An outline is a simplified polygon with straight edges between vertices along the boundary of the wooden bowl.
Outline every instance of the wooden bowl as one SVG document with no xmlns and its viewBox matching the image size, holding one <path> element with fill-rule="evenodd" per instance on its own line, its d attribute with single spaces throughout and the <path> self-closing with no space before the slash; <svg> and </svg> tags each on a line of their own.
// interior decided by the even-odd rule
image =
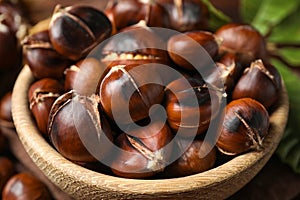
<svg viewBox="0 0 300 200">
<path fill-rule="evenodd" d="M 91 171 L 74 164 L 63 157 L 44 140 L 40 135 L 31 116 L 27 96 L 28 89 L 33 80 L 29 67 L 25 66 L 19 75 L 14 87 L 12 99 L 12 107 L 13 117 L 18 135 L 26 150 L 34 162 L 44 173 L 50 180 L 71 196 L 77 199 L 177 199 L 223 199 L 228 197 L 240 189 L 252 179 L 262 168 L 274 152 L 283 134 L 287 120 L 289 107 L 288 102 L 288 96 L 284 87 L 281 93 L 277 108 L 270 117 L 271 124 L 269 133 L 264 140 L 264 149 L 259 152 L 251 152 L 238 156 L 224 164 L 208 171 L 187 177 L 161 180 L 140 180 L 115 177 Z"/>
</svg>

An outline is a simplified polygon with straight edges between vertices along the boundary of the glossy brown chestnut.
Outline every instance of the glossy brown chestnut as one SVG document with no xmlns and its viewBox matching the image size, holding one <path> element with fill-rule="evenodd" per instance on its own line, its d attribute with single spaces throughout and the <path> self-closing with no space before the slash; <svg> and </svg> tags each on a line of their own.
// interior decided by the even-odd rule
<svg viewBox="0 0 300 200">
<path fill-rule="evenodd" d="M 11 106 L 11 100 L 12 92 L 10 91 L 3 96 L 0 101 L 0 126 L 11 128 L 15 127 L 14 126 L 12 117 Z"/>
<path fill-rule="evenodd" d="M 111 24 L 109 20 L 103 12 L 92 7 L 86 6 L 76 5 L 63 8 L 59 5 L 58 5 L 53 13 L 49 27 L 49 32 L 50 40 L 57 52 L 63 55 L 72 60 L 77 60 L 85 56 L 97 45 L 111 35 L 112 28 Z"/>
<path fill-rule="evenodd" d="M 10 178 L 11 177 L 15 174 L 15 170 L 13 162 L 9 159 L 5 157 L 0 157 L 0 194 L 2 194 L 3 189 L 5 185 Z"/>
<path fill-rule="evenodd" d="M 60 154 L 72 161 L 89 163 L 87 162 L 96 162 L 108 155 L 111 146 L 111 142 L 113 139 L 111 130 L 109 125 L 103 114 L 99 112 L 98 105 L 98 99 L 96 95 L 88 96 L 81 96 L 74 91 L 70 91 L 60 96 L 54 103 L 50 112 L 48 123 L 48 132 L 51 142 Z"/>
<path fill-rule="evenodd" d="M 161 83 L 161 78 L 154 63 L 154 65 L 143 66 L 135 65 L 117 65 L 110 68 L 110 69 L 103 79 L 100 85 L 99 90 L 100 101 L 103 108 L 110 118 L 118 122 L 119 123 L 126 124 L 144 119 L 149 116 L 149 109 L 155 104 L 159 104 L 162 102 L 164 95 L 164 89 L 163 85 L 154 83 Z"/>
<path fill-rule="evenodd" d="M 165 51 L 166 47 L 166 43 L 156 34 L 154 30 L 148 27 L 145 23 L 145 21 L 140 21 L 139 23 L 133 26 L 127 27 L 121 30 L 120 34 L 113 36 L 104 47 L 102 51 L 103 57 L 102 61 L 108 66 L 113 66 L 119 64 L 141 64 L 154 62 L 157 63 L 168 63 L 169 61 L 167 52 Z"/>
<path fill-rule="evenodd" d="M 165 124 L 161 121 L 152 121 L 150 125 L 146 128 L 132 130 L 129 135 L 123 132 L 117 139 L 117 144 L 120 148 L 120 149 L 116 158 L 113 162 L 111 166 L 113 173 L 119 176 L 129 178 L 143 178 L 150 177 L 159 172 L 164 170 L 165 166 L 169 164 L 168 162 L 170 158 L 172 147 L 172 143 L 170 143 L 172 138 L 172 134 L 167 124 Z M 168 147 L 165 146 L 169 143 Z"/>
<path fill-rule="evenodd" d="M 208 26 L 208 15 L 209 15 L 207 6 L 200 1 L 196 0 L 157 0 L 157 4 L 158 3 L 164 7 L 167 11 L 169 16 L 170 23 L 169 28 L 182 32 L 192 31 L 197 30 L 206 30 Z"/>
<path fill-rule="evenodd" d="M 52 106 L 54 102 L 64 91 L 63 85 L 58 81 L 54 79 L 46 78 L 37 81 L 32 84 L 29 89 L 28 93 L 28 97 L 30 105 L 30 109 L 35 119 L 38 128 L 44 137 L 48 139 L 49 137 L 47 133 L 47 127 L 49 114 Z"/>
<path fill-rule="evenodd" d="M 193 141 L 192 142 L 188 140 L 181 139 L 177 141 L 178 151 L 182 152 L 181 156 L 173 163 L 166 168 L 164 172 L 164 176 L 171 177 L 169 178 L 188 176 L 193 174 L 200 173 L 206 171 L 210 169 L 215 165 L 216 159 L 216 148 L 208 142 L 199 140 L 198 139 Z"/>
<path fill-rule="evenodd" d="M 139 21 L 144 20 L 149 27 L 169 27 L 169 19 L 167 11 L 159 4 L 155 1 L 151 0 L 124 0 L 118 1 L 112 0 L 108 2 L 108 6 L 104 11 L 114 26 L 116 32 L 124 28 L 138 23 Z"/>
<path fill-rule="evenodd" d="M 264 37 L 252 26 L 247 24 L 229 23 L 219 28 L 215 33 L 216 36 L 220 38 L 222 42 L 220 46 L 220 53 L 227 52 L 233 53 L 237 54 L 237 57 L 239 61 L 243 66 L 248 67 L 252 61 L 256 59 L 260 59 L 267 60 L 267 56 L 266 43 Z"/>
<path fill-rule="evenodd" d="M 257 101 L 250 98 L 243 98 L 230 102 L 226 107 L 225 116 L 222 127 L 217 142 L 217 146 L 220 151 L 225 154 L 230 155 L 234 155 L 244 153 L 250 150 L 261 150 L 263 147 L 263 138 L 267 135 L 269 127 L 269 116 L 267 111 L 263 105 Z"/>
<path fill-rule="evenodd" d="M 23 44 L 24 56 L 25 61 L 29 66 L 31 70 L 33 75 L 36 79 L 49 78 L 62 79 L 64 74 L 63 73 L 65 69 L 71 64 L 71 61 L 59 54 L 57 52 L 53 47 L 51 43 L 49 38 L 49 34 L 48 30 L 43 30 L 45 31 L 38 32 L 25 38 L 22 43 Z"/>
<path fill-rule="evenodd" d="M 269 64 L 264 64 L 261 60 L 257 60 L 251 63 L 250 68 L 246 68 L 242 76 L 237 83 L 233 91 L 232 95 L 232 99 L 237 99 L 247 97 L 252 98 L 258 101 L 264 105 L 268 109 L 275 104 L 279 96 L 282 87 L 281 82 L 281 77 L 279 73 L 276 68 Z"/>
<path fill-rule="evenodd" d="M 9 200 L 29 200 L 36 199 L 51 200 L 52 198 L 50 193 L 45 184 L 35 177 L 27 173 L 19 173 L 10 178 L 5 187 L 2 194 L 2 199 Z"/>
<path fill-rule="evenodd" d="M 65 78 L 64 87 L 66 91 L 73 90 L 74 90 L 79 94 L 87 96 L 89 96 L 96 93 L 97 91 L 97 87 L 101 78 L 103 75 L 106 68 L 105 65 L 98 61 L 97 59 L 93 58 L 85 58 L 76 63 L 65 70 Z"/>
<path fill-rule="evenodd" d="M 210 123 L 217 115 L 219 111 L 221 99 L 223 94 L 215 88 L 211 87 L 196 79 L 191 78 L 185 79 L 186 78 L 181 78 L 172 82 L 166 87 L 165 104 L 167 114 L 168 118 L 168 122 L 173 131 L 178 132 L 180 129 L 180 137 L 193 137 L 197 135 L 205 133 Z"/>
<path fill-rule="evenodd" d="M 0 45 L 1 43 L 0 52 L 0 58 L 1 62 L 0 69 L 1 72 L 11 70 L 16 68 L 21 64 L 22 56 L 21 50 L 17 37 L 11 32 L 10 27 L 9 27 L 2 22 L 4 21 L 0 21 Z M 5 17 L 4 13 L 0 15 L 3 16 L 4 19 Z"/>
<path fill-rule="evenodd" d="M 211 58 L 215 58 L 218 53 L 219 49 L 219 45 L 216 37 L 212 33 L 204 31 L 195 31 L 193 32 L 188 32 L 181 34 L 175 35 L 170 38 L 167 46 L 168 52 L 172 60 L 179 66 L 189 70 L 193 70 L 198 69 L 198 71 L 202 69 L 207 66 Z M 190 63 L 191 60 L 194 63 Z"/>
</svg>

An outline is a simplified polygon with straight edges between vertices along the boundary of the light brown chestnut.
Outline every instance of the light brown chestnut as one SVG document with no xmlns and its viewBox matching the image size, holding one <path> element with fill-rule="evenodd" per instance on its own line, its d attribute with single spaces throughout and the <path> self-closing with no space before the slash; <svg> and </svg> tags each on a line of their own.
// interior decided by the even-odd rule
<svg viewBox="0 0 300 200">
<path fill-rule="evenodd" d="M 237 99 L 247 97 L 252 98 L 258 101 L 264 105 L 268 109 L 272 107 L 276 102 L 279 96 L 282 86 L 281 81 L 281 77 L 279 73 L 275 67 L 269 64 L 264 64 L 261 59 L 256 61 L 252 62 L 250 67 L 245 69 L 244 73 L 237 83 L 233 91 L 232 95 L 232 99 Z"/>
<path fill-rule="evenodd" d="M 223 153 L 229 155 L 235 155 L 239 154 L 244 153 L 251 150 L 263 150 L 263 138 L 267 135 L 269 128 L 269 115 L 267 111 L 263 105 L 257 101 L 250 98 L 243 98 L 230 102 L 226 107 L 225 116 L 221 130 L 218 137 L 217 144 L 218 149 Z"/>
<path fill-rule="evenodd" d="M 49 114 L 52 106 L 54 102 L 60 95 L 64 93 L 64 89 L 62 83 L 55 79 L 47 78 L 43 78 L 33 83 L 30 87 L 28 93 L 28 98 L 30 105 L 30 109 L 35 119 L 38 128 L 44 137 L 44 138 L 48 139 L 49 137 L 47 133 L 47 127 Z"/>
<path fill-rule="evenodd" d="M 144 119 L 149 117 L 149 109 L 155 104 L 159 104 L 162 102 L 164 95 L 164 88 L 161 84 L 161 77 L 156 68 L 155 64 L 144 66 L 136 65 L 130 64 L 132 65 L 118 65 L 111 67 L 103 79 L 100 85 L 99 90 L 100 101 L 103 108 L 110 118 L 122 124 L 126 124 Z"/>
<path fill-rule="evenodd" d="M 172 140 L 172 135 L 171 131 L 166 123 L 165 124 L 161 121 L 154 121 L 149 124 L 147 128 L 144 127 L 135 129 L 130 131 L 130 135 L 123 132 L 117 139 L 117 144 L 120 149 L 118 153 L 111 166 L 113 173 L 119 176 L 129 178 L 145 178 L 153 176 L 159 172 L 164 170 L 165 166 L 169 164 L 169 160 L 171 155 L 172 145 L 173 144 L 169 142 Z"/>
<path fill-rule="evenodd" d="M 98 99 L 96 95 L 88 96 L 81 96 L 72 90 L 60 96 L 54 103 L 49 114 L 48 127 L 48 132 L 50 139 L 50 141 L 59 153 L 68 159 L 72 161 L 86 163 L 100 161 L 108 155 L 111 147 L 113 138 L 110 126 L 98 106 Z"/>
</svg>

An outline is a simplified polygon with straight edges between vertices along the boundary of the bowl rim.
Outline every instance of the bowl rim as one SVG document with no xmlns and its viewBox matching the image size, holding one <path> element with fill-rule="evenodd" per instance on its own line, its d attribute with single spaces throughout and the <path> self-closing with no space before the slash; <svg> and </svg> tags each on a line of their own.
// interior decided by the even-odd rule
<svg viewBox="0 0 300 200">
<path fill-rule="evenodd" d="M 122 178 L 103 174 L 86 169 L 73 163 L 60 155 L 40 134 L 36 126 L 29 109 L 27 94 L 30 84 L 35 80 L 27 64 L 25 65 L 16 80 L 12 95 L 12 113 L 17 133 L 25 149 L 33 161 L 49 179 L 67 193 L 75 198 L 82 199 L 104 198 L 117 199 L 121 197 L 139 198 L 160 197 L 170 198 L 179 197 L 180 194 L 186 197 L 191 197 L 196 198 L 200 195 L 205 198 L 224 198 L 228 197 L 240 189 L 256 175 L 269 159 L 277 147 L 283 134 L 287 122 L 289 106 L 287 93 L 284 85 L 279 99 L 278 106 L 270 116 L 270 129 L 269 133 L 264 140 L 264 150 L 257 152 L 251 152 L 240 155 L 221 165 L 207 171 L 197 174 L 178 178 L 151 180 Z"/>
</svg>

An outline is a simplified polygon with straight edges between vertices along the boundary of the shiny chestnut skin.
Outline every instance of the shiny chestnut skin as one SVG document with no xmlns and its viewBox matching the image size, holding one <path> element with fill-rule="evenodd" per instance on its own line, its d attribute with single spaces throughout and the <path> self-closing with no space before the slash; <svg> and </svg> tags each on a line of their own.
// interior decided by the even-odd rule
<svg viewBox="0 0 300 200">
<path fill-rule="evenodd" d="M 182 137 L 194 137 L 197 135 L 204 134 L 208 128 L 212 120 L 216 117 L 220 107 L 220 102 L 222 97 L 222 93 L 220 91 L 213 88 L 209 88 L 209 86 L 198 80 L 194 78 L 188 78 L 186 81 L 185 78 L 181 78 L 172 82 L 166 86 L 165 102 L 165 106 L 168 118 L 168 122 L 173 131 L 178 132 L 178 130 L 181 130 L 180 135 Z M 184 83 L 188 80 L 188 84 Z"/>
<path fill-rule="evenodd" d="M 48 132 L 51 142 L 60 154 L 71 161 L 87 163 L 92 162 L 96 162 L 107 156 L 110 150 L 113 138 L 110 126 L 104 116 L 99 110 L 98 105 L 98 98 L 94 95 L 88 97 L 79 95 L 74 91 L 70 91 L 60 96 L 56 101 L 55 101 L 49 114 L 48 127 Z"/>
<path fill-rule="evenodd" d="M 164 176 L 171 178 L 187 176 L 199 173 L 206 171 L 210 169 L 215 165 L 216 161 L 216 148 L 208 142 L 197 139 L 192 141 L 183 139 L 179 139 L 176 143 L 177 143 L 177 151 L 183 152 L 179 158 L 165 169 Z"/>
<path fill-rule="evenodd" d="M 167 52 L 165 51 L 166 47 L 166 43 L 157 35 L 155 31 L 147 26 L 144 21 L 140 21 L 138 24 L 131 26 L 125 28 L 120 31 L 120 33 L 112 37 L 103 48 L 102 52 L 103 56 L 102 60 L 108 67 L 119 64 L 141 64 L 154 62 L 157 63 L 168 64 L 169 60 Z"/>
<path fill-rule="evenodd" d="M 53 47 L 52 43 L 50 42 L 48 30 L 44 30 L 28 36 L 22 41 L 23 47 L 23 51 L 25 61 L 29 66 L 33 75 L 36 79 L 49 78 L 62 79 L 64 75 L 63 73 L 65 69 L 71 64 L 71 61 L 59 54 Z"/>
<path fill-rule="evenodd" d="M 0 103 L 0 126 L 9 127 L 7 128 L 12 128 L 14 127 L 12 115 L 11 108 L 11 101 L 12 93 L 13 92 L 9 91 L 1 98 Z"/>
<path fill-rule="evenodd" d="M 255 28 L 250 25 L 246 24 L 232 23 L 224 25 L 217 30 L 215 34 L 222 42 L 220 46 L 220 53 L 227 52 L 233 53 L 237 54 L 238 59 L 244 67 L 248 67 L 253 60 L 258 59 L 267 60 L 266 42 L 264 38 Z"/>
<path fill-rule="evenodd" d="M 0 58 L 1 62 L 0 69 L 1 72 L 10 70 L 15 69 L 21 64 L 22 57 L 21 48 L 18 41 L 17 37 L 11 32 L 10 28 L 1 21 L 0 24 L 0 42 L 1 46 L 0 51 Z"/>
<path fill-rule="evenodd" d="M 241 98 L 243 99 L 238 99 L 231 102 L 226 106 L 225 112 L 225 116 L 221 130 L 216 144 L 219 150 L 223 153 L 229 155 L 235 155 L 239 154 L 244 153 L 251 150 L 261 150 L 263 147 L 263 138 L 267 135 L 269 128 L 269 115 L 267 111 L 263 105 L 257 101 L 253 99 L 249 98 Z"/>
<path fill-rule="evenodd" d="M 257 60 L 252 63 L 250 67 L 245 69 L 244 73 L 237 83 L 233 91 L 232 95 L 232 99 L 237 99 L 247 97 L 252 98 L 258 101 L 264 105 L 268 109 L 272 107 L 276 102 L 278 100 L 279 96 L 282 86 L 281 81 L 281 77 L 279 73 L 275 67 L 269 64 L 264 64 L 261 60 Z"/>
<path fill-rule="evenodd" d="M 91 58 L 86 58 L 81 60 L 67 68 L 64 73 L 65 74 L 65 78 L 64 87 L 66 91 L 73 90 L 74 90 L 79 94 L 87 96 L 89 96 L 96 93 L 98 84 L 100 80 L 103 75 L 106 68 L 105 65 L 100 62 L 97 59 L 89 57 Z"/>
<path fill-rule="evenodd" d="M 161 5 L 167 10 L 170 22 L 169 28 L 182 32 L 192 31 L 197 30 L 206 30 L 208 26 L 208 15 L 209 15 L 207 6 L 200 1 L 196 0 L 157 0 L 157 3 Z"/>
<path fill-rule="evenodd" d="M 195 31 L 191 32 L 187 32 L 182 34 L 175 35 L 170 38 L 168 42 L 167 47 L 169 55 L 174 62 L 179 66 L 185 69 L 192 70 L 205 68 L 209 61 L 209 57 L 214 58 L 217 56 L 219 49 L 217 38 L 215 37 L 213 33 L 205 31 Z M 194 65 L 188 61 L 194 61 L 193 64 L 197 63 L 197 66 L 192 66 Z"/>
<path fill-rule="evenodd" d="M 44 183 L 30 174 L 26 173 L 18 173 L 9 179 L 9 180 L 5 186 L 5 187 L 2 194 L 2 199 L 9 200 L 30 200 L 35 199 L 52 200 L 52 197 L 49 191 Z"/>
<path fill-rule="evenodd" d="M 124 28 L 138 23 L 139 21 L 144 20 L 149 27 L 169 27 L 169 19 L 168 14 L 164 7 L 157 3 L 157 1 L 149 0 L 124 0 L 118 1 L 112 0 L 108 2 L 108 6 L 104 11 L 110 20 L 114 27 L 116 32 Z"/>
<path fill-rule="evenodd" d="M 5 157 L 0 157 L 0 194 L 2 194 L 3 189 L 5 185 L 10 178 L 11 177 L 15 174 L 15 168 L 13 163 L 9 158 Z"/>
<path fill-rule="evenodd" d="M 63 94 L 64 90 L 62 83 L 55 79 L 47 78 L 43 78 L 33 83 L 30 87 L 28 93 L 28 97 L 30 105 L 30 109 L 35 119 L 38 128 L 42 134 L 47 140 L 49 137 L 47 133 L 47 127 L 49 114 L 52 106 L 55 100 L 62 94 Z"/>
<path fill-rule="evenodd" d="M 163 170 L 164 170 L 165 166 L 169 164 L 169 160 L 171 155 L 172 145 L 171 141 L 173 136 L 171 131 L 167 124 L 161 121 L 157 120 L 153 120 L 146 128 L 131 130 L 130 134 L 123 133 L 117 138 L 116 143 L 120 149 L 116 157 L 112 163 L 111 166 L 112 171 L 115 175 L 128 178 L 145 178 L 150 177 L 154 175 Z"/>
<path fill-rule="evenodd" d="M 54 49 L 62 55 L 72 60 L 77 60 L 85 56 L 97 45 L 111 35 L 112 28 L 111 24 L 109 20 L 103 12 L 92 7 L 76 5 L 63 8 L 59 5 L 58 5 L 53 13 L 49 27 L 49 32 L 50 40 L 53 45 Z"/>
<path fill-rule="evenodd" d="M 149 116 L 149 109 L 155 104 L 159 104 L 162 102 L 164 95 L 164 88 L 162 85 L 154 83 L 161 82 L 161 78 L 156 68 L 155 64 L 140 67 L 140 65 L 132 65 L 118 65 L 111 67 L 100 83 L 99 91 L 100 101 L 104 110 L 110 118 L 122 124 L 126 124 L 144 119 Z M 129 111 L 130 116 L 126 115 Z M 117 117 L 114 113 L 118 113 Z"/>
</svg>

